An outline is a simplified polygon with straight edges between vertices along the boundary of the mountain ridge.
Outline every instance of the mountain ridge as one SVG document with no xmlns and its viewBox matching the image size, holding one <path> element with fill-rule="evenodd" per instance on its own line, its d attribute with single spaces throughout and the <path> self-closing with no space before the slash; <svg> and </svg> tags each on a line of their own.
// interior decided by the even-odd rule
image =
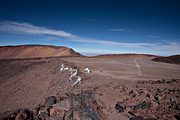
<svg viewBox="0 0 180 120">
<path fill-rule="evenodd" d="M 6 46 L 0 46 L 0 59 L 9 59 L 26 58 L 30 58 L 47 57 L 63 57 L 67 56 L 72 57 L 77 57 L 82 56 L 81 54 L 75 51 L 71 48 L 70 48 L 63 46 L 44 45 L 40 45 L 32 44 L 30 45 L 22 45 L 10 46 L 12 45 Z"/>
<path fill-rule="evenodd" d="M 180 64 L 180 55 L 178 54 L 176 55 L 175 55 L 164 57 L 157 57 L 153 59 L 152 60 L 152 61 L 161 62 L 175 64 Z"/>
</svg>

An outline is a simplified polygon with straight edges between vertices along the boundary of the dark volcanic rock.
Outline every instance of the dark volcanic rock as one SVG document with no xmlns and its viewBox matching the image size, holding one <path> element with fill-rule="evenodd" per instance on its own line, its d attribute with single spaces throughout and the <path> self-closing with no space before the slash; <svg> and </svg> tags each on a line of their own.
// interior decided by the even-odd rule
<svg viewBox="0 0 180 120">
<path fill-rule="evenodd" d="M 5 120 L 31 120 L 35 119 L 46 120 L 52 120 L 50 119 L 57 120 L 105 120 L 107 119 L 103 113 L 102 108 L 98 103 L 92 91 L 90 90 L 86 90 L 88 91 L 82 91 L 81 93 L 77 94 L 70 93 L 67 98 L 62 101 L 61 101 L 56 104 L 56 98 L 53 96 L 48 97 L 46 100 L 45 106 L 40 106 L 36 108 L 31 111 L 27 109 L 20 109 L 13 112 L 7 112 L 5 113 L 3 118 L 0 119 Z"/>
<path fill-rule="evenodd" d="M 117 112 L 124 112 L 125 106 L 122 102 L 118 102 L 115 106 L 115 109 L 119 111 Z"/>
<path fill-rule="evenodd" d="M 0 119 L 5 120 L 33 120 L 34 119 L 33 116 L 33 112 L 28 109 L 24 108 L 25 109 L 20 109 L 16 110 L 13 112 L 8 112 L 4 113 L 3 117 Z"/>
<path fill-rule="evenodd" d="M 134 106 L 134 109 L 149 109 L 151 104 L 152 103 L 148 102 L 145 101 L 141 103 Z"/>
<path fill-rule="evenodd" d="M 4 113 L 3 113 L 0 117 L 1 120 L 15 120 L 16 117 L 18 113 L 17 111 L 13 112 L 14 111 L 8 111 Z"/>
<path fill-rule="evenodd" d="M 45 106 L 41 106 L 41 107 L 38 113 L 38 117 L 42 119 L 43 120 L 45 120 L 49 115 L 50 117 L 50 108 L 51 110 L 52 106 L 51 107 Z"/>
<path fill-rule="evenodd" d="M 40 111 L 39 117 L 40 119 L 45 120 L 48 116 L 48 112 L 44 111 L 42 111 L 41 113 Z"/>
<path fill-rule="evenodd" d="M 180 55 L 172 55 L 174 56 L 164 57 L 157 57 L 152 59 L 152 61 L 162 62 L 176 64 L 180 64 Z"/>
<path fill-rule="evenodd" d="M 103 112 L 101 111 L 101 107 L 97 104 L 94 94 L 93 95 L 92 91 L 88 90 L 89 91 L 84 91 L 81 93 L 76 95 L 74 94 L 70 94 L 70 108 L 65 114 L 63 118 L 63 120 L 70 120 L 74 119 L 81 120 L 89 120 L 87 119 L 94 120 L 98 120 L 103 119 L 103 120 L 107 119 L 103 116 Z"/>
<path fill-rule="evenodd" d="M 174 114 L 174 118 L 176 118 L 176 120 L 180 120 L 180 113 L 175 115 Z"/>
<path fill-rule="evenodd" d="M 170 102 L 171 106 L 173 106 L 175 109 L 180 110 L 180 104 L 178 104 L 176 100 L 172 98 L 170 98 Z"/>
<path fill-rule="evenodd" d="M 50 96 L 44 100 L 46 101 L 45 104 L 45 105 L 49 107 L 56 103 L 56 101 L 57 101 L 55 96 Z"/>
</svg>

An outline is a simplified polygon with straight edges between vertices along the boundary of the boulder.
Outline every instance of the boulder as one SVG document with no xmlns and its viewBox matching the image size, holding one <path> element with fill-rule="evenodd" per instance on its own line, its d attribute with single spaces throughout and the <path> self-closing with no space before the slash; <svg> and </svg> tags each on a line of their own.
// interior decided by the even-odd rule
<svg viewBox="0 0 180 120">
<path fill-rule="evenodd" d="M 117 112 L 124 112 L 125 107 L 124 103 L 120 102 L 119 102 L 115 105 L 115 109 L 119 111 Z"/>
<path fill-rule="evenodd" d="M 26 109 L 20 109 L 19 108 L 18 113 L 16 117 L 15 120 L 33 120 L 33 113 L 29 110 L 25 108 Z"/>
<path fill-rule="evenodd" d="M 50 116 L 56 116 L 63 117 L 63 116 L 65 113 L 66 112 L 70 109 L 70 104 L 68 100 L 66 99 L 62 101 L 60 101 L 60 102 L 53 105 L 52 107 L 53 107 L 50 111 Z"/>
<path fill-rule="evenodd" d="M 34 116 L 37 116 L 39 112 L 39 110 L 43 107 L 45 107 L 40 105 L 38 106 L 33 108 L 32 111 Z"/>
<path fill-rule="evenodd" d="M 8 112 L 4 112 L 0 117 L 1 120 L 15 120 L 16 117 L 18 113 L 17 111 L 13 112 L 14 111 L 6 111 Z"/>
<path fill-rule="evenodd" d="M 174 118 L 177 120 L 180 120 L 180 113 L 175 115 L 174 114 Z"/>
<path fill-rule="evenodd" d="M 33 120 L 34 116 L 33 118 L 33 112 L 28 109 L 24 108 L 25 109 L 20 109 L 13 111 L 11 111 L 3 113 L 2 117 L 1 115 L 0 118 L 2 120 Z"/>
<path fill-rule="evenodd" d="M 45 99 L 45 104 L 48 108 L 49 107 L 56 103 L 56 101 L 57 101 L 55 96 L 49 96 L 49 97 Z"/>
<path fill-rule="evenodd" d="M 64 119 L 65 120 L 70 120 L 74 119 L 79 120 L 106 120 L 103 113 L 102 112 L 101 108 L 97 103 L 94 95 L 92 91 L 91 90 L 87 90 L 85 91 L 81 91 L 83 92 L 75 95 L 76 94 L 70 94 L 69 102 L 70 104 L 70 109 L 65 113 L 63 117 Z"/>
<path fill-rule="evenodd" d="M 43 120 L 45 120 L 49 115 L 49 108 L 45 107 L 39 110 L 39 112 L 38 117 Z"/>
<path fill-rule="evenodd" d="M 150 102 L 143 101 L 143 102 L 134 106 L 134 109 L 149 109 L 151 104 Z"/>
</svg>

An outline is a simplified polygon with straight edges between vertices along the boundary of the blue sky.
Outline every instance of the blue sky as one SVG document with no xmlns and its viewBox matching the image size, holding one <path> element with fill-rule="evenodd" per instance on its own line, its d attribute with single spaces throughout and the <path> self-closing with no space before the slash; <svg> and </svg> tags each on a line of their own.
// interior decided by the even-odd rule
<svg viewBox="0 0 180 120">
<path fill-rule="evenodd" d="M 115 53 L 144 53 L 160 55 L 165 55 L 180 54 L 180 4 L 179 0 L 25 0 L 0 0 L 0 46 L 9 45 L 34 44 L 44 44 L 70 47 L 79 52 L 87 55 Z"/>
</svg>

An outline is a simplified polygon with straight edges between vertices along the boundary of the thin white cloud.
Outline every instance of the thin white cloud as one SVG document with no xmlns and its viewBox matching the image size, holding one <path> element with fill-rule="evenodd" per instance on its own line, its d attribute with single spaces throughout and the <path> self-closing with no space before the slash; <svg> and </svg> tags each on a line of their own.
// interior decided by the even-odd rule
<svg viewBox="0 0 180 120">
<path fill-rule="evenodd" d="M 77 36 L 73 39 L 76 41 L 86 43 L 91 43 L 104 45 L 109 46 L 119 46 L 123 47 L 136 48 L 141 48 L 146 46 L 147 47 L 153 47 L 154 45 L 155 44 L 145 43 L 130 43 L 120 42 L 105 40 L 100 40 L 91 38 L 87 38 L 77 37 Z"/>
<path fill-rule="evenodd" d="M 112 28 L 108 30 L 111 30 L 109 31 L 122 32 L 132 32 L 134 30 L 122 28 Z"/>
<path fill-rule="evenodd" d="M 45 35 L 48 37 L 52 36 L 57 37 L 66 38 L 66 39 L 74 42 L 78 42 L 92 44 L 97 44 L 105 46 L 115 46 L 128 49 L 135 48 L 143 50 L 147 50 L 151 51 L 151 50 L 155 51 L 156 50 L 160 52 L 170 52 L 178 54 L 180 53 L 180 43 L 174 43 L 170 42 L 166 43 L 133 43 L 121 42 L 109 40 L 102 40 L 90 38 L 86 38 L 61 30 L 57 30 L 50 28 L 36 26 L 28 23 L 21 23 L 10 21 L 0 21 L 0 32 L 14 33 L 18 34 L 29 35 Z M 123 31 L 123 29 L 119 29 L 119 31 Z M 129 30 L 125 29 L 127 30 L 125 31 L 131 31 Z"/>
<path fill-rule="evenodd" d="M 49 29 L 49 28 L 35 26 L 27 23 L 21 23 L 9 21 L 1 21 L 0 24 L 0 31 L 10 32 L 15 33 L 19 33 L 23 34 L 21 33 L 30 34 L 37 34 L 52 35 L 64 37 L 70 37 L 74 36 L 70 33 L 64 31 L 58 30 Z"/>
</svg>

